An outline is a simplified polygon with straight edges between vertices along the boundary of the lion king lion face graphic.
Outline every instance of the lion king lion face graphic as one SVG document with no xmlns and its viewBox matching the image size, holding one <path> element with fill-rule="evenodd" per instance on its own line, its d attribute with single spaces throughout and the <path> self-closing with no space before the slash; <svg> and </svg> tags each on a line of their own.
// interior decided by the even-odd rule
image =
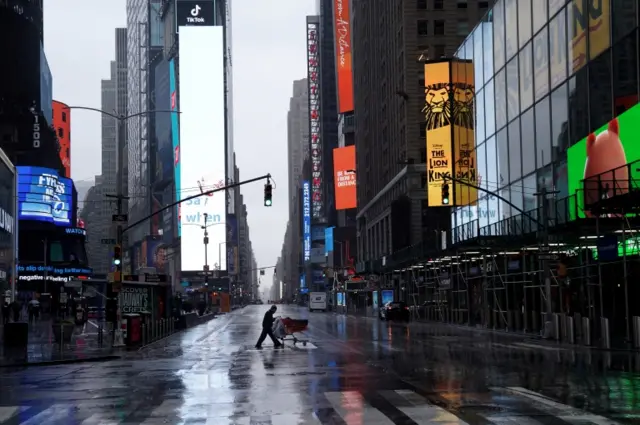
<svg viewBox="0 0 640 425">
<path fill-rule="evenodd" d="M 425 120 L 427 124 L 427 131 L 453 124 L 472 129 L 474 127 L 473 108 L 473 101 L 474 93 L 473 86 L 465 83 L 439 83 L 425 87 L 425 104 L 422 110 L 425 115 Z"/>
</svg>

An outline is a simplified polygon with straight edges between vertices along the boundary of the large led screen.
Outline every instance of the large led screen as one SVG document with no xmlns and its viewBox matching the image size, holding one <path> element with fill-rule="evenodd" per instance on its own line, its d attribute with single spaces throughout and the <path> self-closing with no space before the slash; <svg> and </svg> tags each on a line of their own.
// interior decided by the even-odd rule
<svg viewBox="0 0 640 425">
<path fill-rule="evenodd" d="M 356 166 L 356 156 L 355 145 L 333 149 L 334 175 L 335 207 L 338 210 L 357 208 L 356 178 L 355 170 Z"/>
<path fill-rule="evenodd" d="M 473 204 L 477 201 L 477 190 L 472 186 L 477 186 L 477 170 L 475 146 L 473 101 L 474 93 L 474 72 L 472 62 L 455 60 L 424 64 L 425 96 L 422 112 L 425 114 L 427 162 L 427 191 L 429 206 L 461 206 Z M 453 190 L 453 202 L 445 205 L 442 202 L 442 188 L 446 181 Z M 453 177 L 457 180 L 454 184 L 446 178 Z"/>
<path fill-rule="evenodd" d="M 311 193 L 310 182 L 306 179 L 303 183 L 303 246 L 304 262 L 309 261 L 311 256 Z"/>
<path fill-rule="evenodd" d="M 18 218 L 22 219 L 52 223 L 62 226 L 71 226 L 72 186 L 72 181 L 59 175 L 56 170 L 42 167 L 18 166 Z"/>
<path fill-rule="evenodd" d="M 178 113 L 171 113 L 171 129 L 172 139 L 174 180 L 175 184 L 175 200 L 180 199 L 180 172 L 179 137 L 179 118 Z M 178 96 L 176 80 L 176 67 L 175 60 L 171 59 L 169 67 L 170 81 L 170 103 L 171 111 L 178 111 Z M 179 238 L 181 235 L 181 225 L 179 221 L 177 224 L 177 234 Z M 176 208 L 176 216 L 180 217 L 180 211 L 181 209 L 180 204 Z"/>
<path fill-rule="evenodd" d="M 223 44 L 223 26 L 185 26 L 179 28 L 180 50 L 179 90 L 180 102 L 180 123 L 179 168 L 180 200 L 202 191 L 210 190 L 226 181 L 225 158 L 225 114 Z M 207 226 L 209 241 L 207 248 L 209 268 L 227 269 L 226 239 L 226 194 L 222 191 L 181 203 L 180 215 L 182 271 L 202 270 L 205 263 L 205 251 L 202 226 Z"/>
<path fill-rule="evenodd" d="M 627 164 L 640 159 L 640 146 L 637 142 L 637 135 L 640 130 L 640 105 L 636 105 L 608 123 L 587 136 L 571 147 L 567 152 L 568 168 L 568 186 L 570 195 L 576 194 L 578 209 L 578 217 L 583 218 L 590 215 L 584 211 L 585 200 L 588 203 L 597 200 L 591 198 L 603 195 L 602 188 L 598 188 L 597 181 L 587 182 L 587 188 L 583 187 L 582 180 L 601 175 L 600 180 L 610 180 L 609 195 L 613 195 L 613 180 L 616 180 L 616 194 L 628 186 L 629 179 L 637 180 L 640 176 L 635 169 L 639 167 L 621 167 Z M 577 219 L 575 209 L 571 208 L 569 213 L 571 219 Z M 629 176 L 629 172 L 637 174 Z"/>
</svg>

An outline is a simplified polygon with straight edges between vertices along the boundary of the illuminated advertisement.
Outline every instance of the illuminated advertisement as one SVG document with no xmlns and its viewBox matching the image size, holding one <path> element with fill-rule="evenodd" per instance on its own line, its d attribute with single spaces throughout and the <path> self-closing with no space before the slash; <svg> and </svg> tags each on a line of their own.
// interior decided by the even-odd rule
<svg viewBox="0 0 640 425">
<path fill-rule="evenodd" d="M 174 179 L 176 191 L 175 194 L 175 200 L 180 199 L 180 195 L 179 190 L 181 186 L 180 181 L 180 166 L 179 143 L 179 113 L 171 113 L 171 127 L 172 139 L 173 159 Z M 178 105 L 176 77 L 176 66 L 175 61 L 173 58 L 170 62 L 169 72 L 170 74 L 170 105 L 171 111 L 178 111 Z M 181 237 L 181 228 L 179 220 L 177 224 L 178 237 Z M 180 216 L 180 203 L 176 208 L 176 213 L 179 218 Z"/>
<path fill-rule="evenodd" d="M 92 275 L 93 271 L 91 268 L 85 267 L 64 267 L 46 266 L 34 264 L 21 264 L 17 266 L 18 280 L 24 282 L 44 280 L 46 272 L 46 281 L 65 283 L 74 280 L 86 280 Z"/>
<path fill-rule="evenodd" d="M 637 142 L 637 135 L 640 130 L 640 105 L 636 105 L 608 123 L 587 136 L 568 149 L 567 153 L 568 169 L 568 186 L 570 196 L 577 193 L 578 207 L 578 216 L 583 219 L 591 214 L 584 211 L 584 206 L 597 201 L 600 196 L 614 196 L 613 180 L 615 179 L 615 194 L 621 194 L 628 190 L 629 179 L 637 180 L 640 175 L 629 176 L 629 171 L 636 173 L 635 167 L 621 167 L 627 164 L 640 159 L 640 146 Z M 601 175 L 600 180 L 608 180 L 612 183 L 603 189 L 595 177 L 591 182 L 588 178 Z M 575 219 L 575 211 L 570 209 L 571 219 Z M 588 180 L 582 185 L 584 178 Z"/>
<path fill-rule="evenodd" d="M 146 254 L 145 267 L 154 267 L 158 273 L 164 273 L 167 262 L 167 250 L 166 245 L 162 239 L 162 238 L 155 236 L 148 236 L 141 247 L 146 251 L 142 255 Z"/>
<path fill-rule="evenodd" d="M 322 193 L 322 148 L 320 116 L 320 92 L 319 81 L 320 83 L 319 64 L 318 23 L 312 22 L 307 22 L 307 42 L 308 64 L 308 81 L 310 138 L 311 144 L 310 148 L 312 171 L 311 189 L 312 209 L 312 218 L 317 219 L 322 217 L 323 204 Z"/>
<path fill-rule="evenodd" d="M 19 166 L 17 170 L 18 174 L 18 218 L 29 220 L 47 222 L 63 226 L 71 226 L 72 180 L 60 176 L 56 170 L 41 167 Z"/>
<path fill-rule="evenodd" d="M 333 149 L 334 177 L 335 199 L 335 210 L 343 210 L 357 207 L 356 178 L 355 168 L 356 166 L 355 145 L 346 147 Z"/>
<path fill-rule="evenodd" d="M 425 84 L 425 102 L 422 111 L 425 115 L 426 127 L 427 171 L 427 189 L 429 206 L 460 206 L 477 202 L 477 190 L 465 184 L 477 185 L 476 155 L 475 150 L 473 101 L 474 93 L 474 79 L 473 66 L 470 61 L 448 61 L 424 64 Z M 442 188 L 446 178 L 453 176 L 462 183 L 456 184 L 449 181 L 450 191 L 453 196 L 453 204 L 442 205 Z"/>
<path fill-rule="evenodd" d="M 180 46 L 180 80 L 178 85 L 180 96 L 180 140 L 179 153 L 180 171 L 180 200 L 196 194 L 198 190 L 205 191 L 224 186 L 226 181 L 225 156 L 225 107 L 223 26 L 185 26 L 179 28 Z M 206 247 L 212 269 L 226 270 L 227 256 L 226 245 L 226 195 L 224 191 L 182 202 L 180 211 L 182 271 L 202 270 L 205 264 L 205 249 L 203 245 L 203 226 L 207 227 L 209 242 Z"/>
<path fill-rule="evenodd" d="M 338 110 L 340 114 L 354 110 L 353 88 L 352 59 L 351 46 L 351 37 L 349 0 L 334 0 L 334 4 L 336 57 L 336 66 L 337 70 L 336 74 L 338 90 Z"/>
<path fill-rule="evenodd" d="M 54 100 L 52 105 L 53 111 L 53 124 L 60 146 L 60 150 L 59 155 L 62 163 L 65 170 L 64 177 L 71 178 L 70 138 L 71 116 L 69 107 L 65 104 Z"/>
<path fill-rule="evenodd" d="M 569 22 L 570 27 L 567 33 L 572 34 L 571 47 L 572 52 L 570 56 L 573 62 L 573 71 L 575 72 L 586 64 L 588 58 L 594 58 L 607 49 L 610 45 L 610 0 L 589 1 L 579 0 L 573 0 L 572 13 L 572 18 Z M 589 47 L 587 56 L 587 35 L 589 38 Z"/>
<path fill-rule="evenodd" d="M 304 262 L 309 261 L 311 254 L 311 204 L 310 183 L 306 179 L 303 183 L 303 246 Z"/>
</svg>

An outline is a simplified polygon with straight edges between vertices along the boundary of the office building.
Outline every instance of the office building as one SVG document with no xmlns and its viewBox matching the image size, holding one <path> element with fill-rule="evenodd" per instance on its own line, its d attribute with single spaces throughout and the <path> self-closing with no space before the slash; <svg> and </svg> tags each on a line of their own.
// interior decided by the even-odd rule
<svg viewBox="0 0 640 425">
<path fill-rule="evenodd" d="M 289 208 L 291 212 L 293 194 L 300 186 L 302 171 L 303 159 L 309 156 L 309 126 L 308 103 L 308 86 L 307 79 L 302 79 L 293 81 L 293 92 L 290 102 L 290 106 L 287 118 L 288 137 L 287 142 L 288 164 L 289 196 L 288 198 L 290 203 Z"/>
<path fill-rule="evenodd" d="M 101 128 L 101 174 L 95 177 L 94 187 L 87 193 L 80 216 L 84 221 L 89 237 L 87 245 L 89 261 L 96 273 L 105 274 L 110 271 L 111 263 L 111 246 L 107 244 L 102 244 L 100 239 L 109 238 L 116 239 L 116 231 L 112 223 L 111 217 L 116 211 L 116 204 L 105 195 L 117 194 L 118 176 L 118 155 L 122 154 L 123 175 L 122 179 L 125 191 L 128 186 L 127 179 L 127 172 L 128 168 L 126 159 L 127 151 L 118 152 L 117 142 L 126 140 L 127 130 L 125 125 L 121 129 L 120 139 L 116 136 L 117 128 L 117 121 L 106 115 L 102 115 Z M 110 78 L 101 81 L 101 109 L 105 111 L 118 111 L 119 115 L 127 116 L 127 28 L 115 28 L 115 60 L 110 63 Z"/>
<path fill-rule="evenodd" d="M 357 164 L 358 271 L 372 270 L 372 262 L 401 249 L 431 238 L 435 229 L 449 227 L 449 215 L 438 211 L 429 212 L 423 184 L 426 158 L 424 115 L 421 111 L 424 95 L 424 75 L 422 62 L 452 55 L 481 17 L 486 13 L 490 1 L 451 1 L 425 0 L 410 2 L 354 2 L 352 6 L 352 50 L 353 54 L 355 139 Z"/>
</svg>

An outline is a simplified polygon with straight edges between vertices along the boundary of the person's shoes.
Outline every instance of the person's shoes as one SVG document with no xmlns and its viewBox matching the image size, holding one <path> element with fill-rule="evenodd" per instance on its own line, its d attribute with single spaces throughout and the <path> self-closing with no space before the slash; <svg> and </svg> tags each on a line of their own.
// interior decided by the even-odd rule
<svg viewBox="0 0 640 425">
<path fill-rule="evenodd" d="M 276 345 L 275 346 L 276 349 L 281 348 L 285 345 L 281 343 Z"/>
<path fill-rule="evenodd" d="M 258 349 L 262 349 L 262 346 L 260 345 L 256 345 L 255 348 Z"/>
</svg>

